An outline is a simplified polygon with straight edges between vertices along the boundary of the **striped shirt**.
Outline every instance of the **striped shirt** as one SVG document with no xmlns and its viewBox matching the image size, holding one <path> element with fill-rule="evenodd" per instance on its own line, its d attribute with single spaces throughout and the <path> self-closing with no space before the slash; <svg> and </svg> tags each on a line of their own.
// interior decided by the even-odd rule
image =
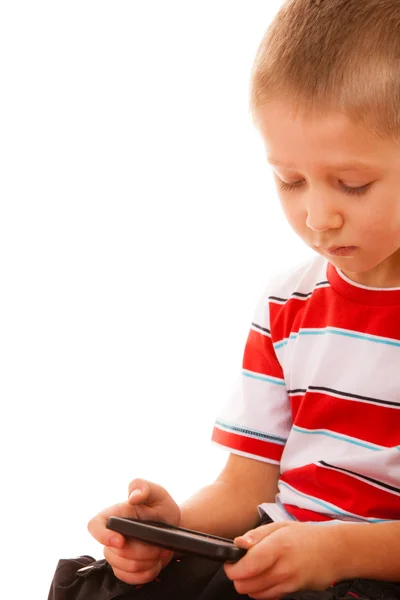
<svg viewBox="0 0 400 600">
<path fill-rule="evenodd" d="M 285 517 L 303 521 L 348 520 L 358 522 L 375 522 L 400 519 L 400 289 L 367 288 L 351 281 L 324 259 L 319 256 L 273 281 L 259 302 L 245 347 L 240 385 L 216 421 L 212 441 L 237 454 L 280 465 L 279 493 L 275 505 Z"/>
</svg>

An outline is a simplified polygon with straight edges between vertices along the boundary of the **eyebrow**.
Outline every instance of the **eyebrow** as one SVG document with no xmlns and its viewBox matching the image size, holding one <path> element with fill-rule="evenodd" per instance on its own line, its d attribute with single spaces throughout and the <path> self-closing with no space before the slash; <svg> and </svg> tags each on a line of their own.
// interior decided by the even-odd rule
<svg viewBox="0 0 400 600">
<path fill-rule="evenodd" d="M 346 163 L 338 163 L 329 165 L 327 164 L 322 165 L 326 168 L 331 168 L 342 172 L 356 170 L 368 170 L 374 168 L 373 165 L 359 162 L 354 160 Z M 294 165 L 286 164 L 271 157 L 267 157 L 268 162 L 272 165 L 282 167 L 289 169 L 295 169 Z"/>
</svg>

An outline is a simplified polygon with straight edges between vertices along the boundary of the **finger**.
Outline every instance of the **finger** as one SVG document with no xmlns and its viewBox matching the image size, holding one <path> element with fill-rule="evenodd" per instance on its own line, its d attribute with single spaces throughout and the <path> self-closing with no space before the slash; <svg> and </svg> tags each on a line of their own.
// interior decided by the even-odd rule
<svg viewBox="0 0 400 600">
<path fill-rule="evenodd" d="M 168 495 L 165 489 L 159 485 L 143 479 L 135 479 L 129 484 L 128 495 L 128 502 L 133 505 L 141 504 L 145 504 L 149 506 L 159 505 Z"/>
<path fill-rule="evenodd" d="M 234 586 L 239 594 L 247 595 L 253 598 L 259 598 L 271 600 L 279 598 L 296 589 L 296 586 L 291 584 L 290 580 L 281 576 L 271 578 L 268 570 L 257 577 L 234 581 Z"/>
<path fill-rule="evenodd" d="M 90 520 L 87 527 L 91 535 L 99 542 L 103 545 L 120 548 L 124 547 L 125 539 L 123 535 L 107 528 L 106 524 L 110 516 L 130 518 L 135 518 L 137 515 L 136 509 L 125 502 L 110 507 L 104 510 Z"/>
<path fill-rule="evenodd" d="M 140 585 L 148 583 L 155 579 L 159 573 L 161 569 L 161 564 L 157 563 L 153 568 L 146 571 L 135 573 L 131 573 L 120 570 L 117 568 L 113 569 L 115 576 L 122 581 L 128 584 L 133 585 Z"/>
<path fill-rule="evenodd" d="M 234 540 L 235 544 L 239 546 L 247 549 L 254 545 L 258 543 L 263 539 L 279 529 L 283 528 L 288 526 L 289 522 L 285 521 L 277 522 L 266 525 L 261 526 L 254 529 L 250 530 L 241 536 L 239 536 Z"/>
<path fill-rule="evenodd" d="M 127 540 L 122 549 L 113 547 L 112 548 L 117 555 L 125 558 L 129 560 L 149 560 L 156 561 L 160 559 L 164 550 L 160 547 L 153 545 L 141 542 L 137 540 Z"/>
<path fill-rule="evenodd" d="M 294 576 L 290 565 L 277 561 L 272 567 L 264 570 L 257 576 L 234 580 L 235 587 L 240 594 L 246 594 L 252 597 L 272 599 L 272 600 L 293 591 L 299 590 L 299 583 Z"/>
<path fill-rule="evenodd" d="M 266 537 L 258 543 L 254 544 L 238 562 L 231 564 L 225 563 L 224 568 L 225 572 L 229 579 L 235 581 L 243 579 L 247 579 L 259 576 L 263 572 L 271 568 L 279 558 L 282 551 L 279 545 L 274 544 L 269 537 Z"/>
<path fill-rule="evenodd" d="M 134 559 L 130 559 L 119 554 L 118 552 L 107 546 L 103 548 L 103 554 L 108 563 L 114 568 L 129 573 L 139 573 L 148 571 L 154 568 L 156 564 L 161 564 L 159 560 L 149 559 L 150 560 Z"/>
<path fill-rule="evenodd" d="M 256 600 L 279 600 L 288 594 L 296 591 L 295 588 L 279 585 L 250 594 L 248 596 Z"/>
</svg>

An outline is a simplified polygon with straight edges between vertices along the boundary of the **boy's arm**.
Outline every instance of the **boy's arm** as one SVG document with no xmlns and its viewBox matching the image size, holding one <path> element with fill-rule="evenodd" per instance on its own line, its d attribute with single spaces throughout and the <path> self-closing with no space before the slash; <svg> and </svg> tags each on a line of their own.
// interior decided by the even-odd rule
<svg viewBox="0 0 400 600">
<path fill-rule="evenodd" d="M 359 578 L 374 579 L 392 581 L 400 581 L 400 522 L 365 524 L 345 524 L 332 527 L 332 535 L 336 536 L 338 553 L 337 558 L 337 571 L 340 579 Z"/>
<path fill-rule="evenodd" d="M 278 491 L 279 466 L 238 455 L 231 454 L 224 468 L 214 483 L 203 488 L 181 506 L 181 526 L 215 535 L 232 539 L 257 525 L 258 517 L 257 505 L 266 502 L 273 502 Z"/>
</svg>

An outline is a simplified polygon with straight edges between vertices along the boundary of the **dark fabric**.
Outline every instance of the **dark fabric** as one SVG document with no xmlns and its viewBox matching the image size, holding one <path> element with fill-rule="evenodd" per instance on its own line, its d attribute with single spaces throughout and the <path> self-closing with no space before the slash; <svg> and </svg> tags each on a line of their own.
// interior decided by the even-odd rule
<svg viewBox="0 0 400 600">
<path fill-rule="evenodd" d="M 48 600 L 105 600 L 120 599 L 128 600 L 132 598 L 136 600 L 169 598 L 179 600 L 180 598 L 193 599 L 202 598 L 201 594 L 221 567 L 220 563 L 192 556 L 172 561 L 168 567 L 164 569 L 157 579 L 145 585 L 127 585 L 115 577 L 111 568 L 105 560 L 95 561 L 92 557 L 84 556 L 77 559 L 59 561 L 52 583 Z M 88 566 L 90 567 L 82 571 L 80 569 Z"/>
<path fill-rule="evenodd" d="M 204 559 L 190 556 L 174 561 L 152 582 L 141 586 L 129 585 L 117 580 L 105 560 L 97 561 L 90 557 L 84 556 L 77 559 L 60 560 L 52 584 L 48 600 L 210 600 L 239 600 L 250 597 L 237 594 L 232 582 L 226 577 L 220 564 Z M 365 580 L 343 581 L 322 592 L 298 592 L 285 596 L 285 600 L 400 600 L 400 584 Z M 79 572 L 80 567 L 92 564 L 92 568 Z"/>
<path fill-rule="evenodd" d="M 127 585 L 115 577 L 111 568 L 105 560 L 96 560 L 88 555 L 73 559 L 59 560 L 47 600 L 198 600 L 240 600 L 248 597 L 237 593 L 232 583 L 226 576 L 221 563 L 190 555 L 174 560 L 162 571 L 157 579 L 145 585 Z M 299 592 L 287 595 L 284 600 L 400 600 L 400 584 L 363 580 L 341 582 L 322 592 Z M 271 521 L 267 516 L 258 524 L 261 525 Z"/>
<path fill-rule="evenodd" d="M 351 581 L 347 581 L 341 582 L 322 592 L 299 592 L 286 595 L 283 600 L 352 600 L 356 599 L 363 600 L 400 600 L 400 584 L 396 584 L 388 582 L 382 582 L 373 580 L 358 579 Z"/>
</svg>

